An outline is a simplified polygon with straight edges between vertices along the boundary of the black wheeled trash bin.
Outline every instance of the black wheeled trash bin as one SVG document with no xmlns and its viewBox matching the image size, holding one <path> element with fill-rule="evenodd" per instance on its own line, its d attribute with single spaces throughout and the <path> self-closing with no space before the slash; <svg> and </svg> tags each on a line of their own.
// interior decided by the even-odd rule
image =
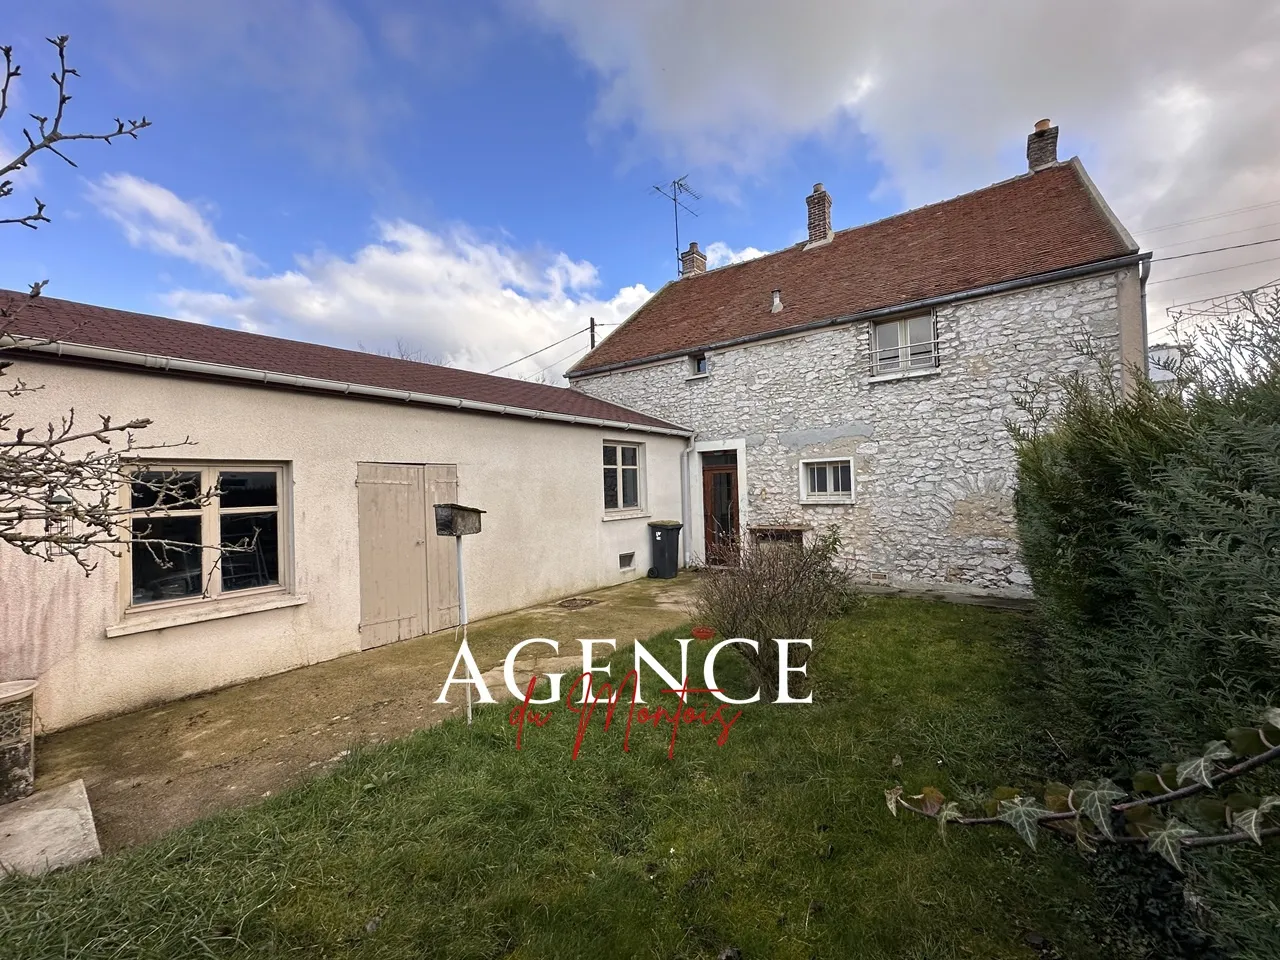
<svg viewBox="0 0 1280 960">
<path fill-rule="evenodd" d="M 651 566 L 648 572 L 650 578 L 670 579 L 676 577 L 679 565 L 679 541 L 682 524 L 677 521 L 655 521 L 649 523 L 651 544 Z"/>
</svg>

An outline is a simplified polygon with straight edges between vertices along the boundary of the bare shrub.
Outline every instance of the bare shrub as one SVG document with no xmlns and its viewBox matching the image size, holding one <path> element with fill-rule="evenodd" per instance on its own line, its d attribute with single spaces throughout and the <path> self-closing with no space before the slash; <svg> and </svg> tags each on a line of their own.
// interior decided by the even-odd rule
<svg viewBox="0 0 1280 960">
<path fill-rule="evenodd" d="M 856 597 L 848 574 L 837 564 L 841 540 L 834 527 L 805 543 L 754 543 L 733 554 L 731 563 L 704 569 L 695 588 L 693 612 L 697 618 L 727 638 L 746 638 L 758 641 L 757 652 L 739 643 L 729 648 L 744 658 L 765 699 L 772 699 L 778 693 L 778 639 L 820 639 L 827 623 L 855 603 Z M 799 667 L 808 662 L 811 651 L 803 646 L 789 647 L 789 666 Z M 792 696 L 804 696 L 793 687 Z"/>
</svg>

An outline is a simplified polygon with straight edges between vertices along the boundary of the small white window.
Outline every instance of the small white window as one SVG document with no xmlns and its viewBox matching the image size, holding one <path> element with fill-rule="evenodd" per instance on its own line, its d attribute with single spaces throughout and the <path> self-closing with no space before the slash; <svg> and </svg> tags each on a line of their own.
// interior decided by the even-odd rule
<svg viewBox="0 0 1280 960">
<path fill-rule="evenodd" d="M 814 461 L 800 461 L 800 485 L 802 502 L 822 503 L 827 502 L 853 502 L 853 482 L 852 459 L 845 458 L 836 460 Z"/>
<path fill-rule="evenodd" d="M 708 362 L 705 353 L 692 354 L 689 358 L 689 372 L 690 376 L 704 376 L 708 374 Z"/>
<path fill-rule="evenodd" d="M 879 323 L 872 326 L 873 348 L 872 374 L 882 374 L 932 368 L 938 366 L 938 347 L 933 318 L 930 314 Z"/>
<path fill-rule="evenodd" d="M 605 510 L 639 509 L 641 501 L 640 445 L 605 442 L 603 449 L 603 477 Z"/>
</svg>

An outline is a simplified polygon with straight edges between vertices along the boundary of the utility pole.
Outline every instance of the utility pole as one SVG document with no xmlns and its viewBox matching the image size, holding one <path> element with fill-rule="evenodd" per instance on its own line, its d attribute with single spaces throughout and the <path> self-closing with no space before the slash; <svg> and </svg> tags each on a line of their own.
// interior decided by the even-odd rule
<svg viewBox="0 0 1280 960">
<path fill-rule="evenodd" d="M 681 252 L 679 234 L 679 210 L 683 209 L 688 213 L 696 217 L 698 213 L 687 205 L 679 198 L 683 195 L 687 195 L 696 201 L 703 198 L 687 184 L 688 174 L 672 181 L 667 185 L 654 186 L 654 190 L 664 197 L 672 201 L 675 232 L 675 247 L 677 270 L 677 277 L 682 273 L 680 256 Z"/>
<path fill-rule="evenodd" d="M 589 324 L 590 349 L 594 350 L 596 343 L 596 321 L 594 317 L 591 317 Z"/>
</svg>

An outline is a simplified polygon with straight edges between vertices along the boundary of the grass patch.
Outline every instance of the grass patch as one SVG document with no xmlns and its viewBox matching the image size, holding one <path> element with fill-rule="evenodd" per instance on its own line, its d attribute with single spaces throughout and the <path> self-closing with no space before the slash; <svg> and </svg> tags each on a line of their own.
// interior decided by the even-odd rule
<svg viewBox="0 0 1280 960">
<path fill-rule="evenodd" d="M 718 728 L 681 728 L 674 760 L 666 758 L 670 730 L 633 727 L 630 753 L 622 753 L 620 724 L 606 734 L 597 714 L 576 762 L 570 759 L 576 718 L 560 706 L 545 728 L 525 730 L 523 751 L 516 753 L 506 705 L 478 710 L 474 727 L 455 720 L 379 749 L 356 752 L 333 772 L 251 809 L 212 818 L 146 846 L 67 873 L 0 883 L 0 954 L 17 957 L 211 957 L 710 958 L 735 945 L 745 958 L 983 958 L 1116 955 L 1101 936 L 1070 852 L 1046 837 L 1035 855 L 1003 831 L 956 831 L 945 845 L 928 822 L 890 818 L 882 794 L 892 784 L 995 784 L 1029 778 L 1038 764 L 1025 748 L 1030 705 L 1020 703 L 1010 646 L 1019 618 L 976 608 L 879 597 L 843 620 L 811 662 L 814 706 L 748 705 L 723 748 L 714 744 Z M 746 680 L 736 658 L 725 655 L 717 679 L 732 689 Z M 1035 952 L 1024 939 L 1031 930 L 1053 945 Z"/>
</svg>

